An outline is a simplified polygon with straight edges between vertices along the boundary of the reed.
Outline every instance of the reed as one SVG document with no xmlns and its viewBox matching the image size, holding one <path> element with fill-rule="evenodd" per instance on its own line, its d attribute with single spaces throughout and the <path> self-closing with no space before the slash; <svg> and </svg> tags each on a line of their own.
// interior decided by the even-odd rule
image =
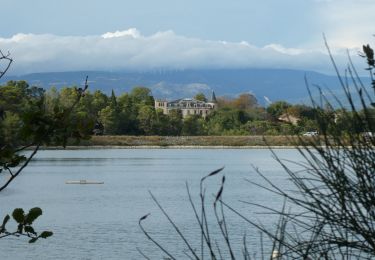
<svg viewBox="0 0 375 260">
<path fill-rule="evenodd" d="M 200 249 L 196 250 L 181 232 L 157 199 L 152 195 L 153 199 L 189 249 L 186 256 L 192 259 L 235 259 L 236 254 L 228 232 L 228 224 L 225 212 L 231 211 L 261 232 L 260 241 L 260 257 L 253 256 L 244 237 L 241 252 L 242 259 L 375 259 L 375 104 L 372 99 L 375 88 L 374 72 L 375 68 L 374 53 L 369 45 L 363 46 L 363 56 L 367 62 L 373 91 L 364 85 L 348 56 L 349 64 L 343 77 L 339 72 L 327 43 L 325 43 L 346 98 L 340 101 L 335 95 L 327 96 L 321 88 L 317 87 L 319 94 L 317 99 L 310 95 L 313 106 L 319 112 L 316 119 L 320 128 L 320 136 L 307 139 L 297 136 L 290 140 L 305 160 L 301 162 L 292 162 L 283 160 L 277 156 L 277 151 L 270 148 L 275 158 L 289 177 L 294 188 L 290 191 L 283 190 L 269 179 L 258 168 L 252 167 L 264 180 L 265 184 L 256 183 L 249 179 L 249 184 L 258 186 L 284 199 L 284 204 L 280 210 L 254 203 L 246 202 L 249 206 L 264 210 L 269 214 L 276 214 L 280 218 L 275 228 L 267 227 L 250 219 L 223 199 L 225 177 L 222 176 L 221 185 L 212 204 L 216 225 L 220 231 L 220 237 L 213 237 L 211 233 L 212 226 L 209 222 L 204 184 L 207 179 L 217 176 L 223 169 L 216 170 L 201 179 L 200 186 L 200 201 L 198 205 L 194 203 L 187 184 L 187 193 L 200 230 Z M 170 251 L 153 239 L 142 224 L 149 215 L 145 215 L 138 223 L 147 237 L 173 260 L 173 249 Z M 272 241 L 270 250 L 264 251 L 264 237 Z M 290 162 L 298 165 L 304 169 L 296 172 L 290 168 Z M 342 122 L 348 125 L 351 129 L 350 133 L 342 131 Z M 332 114 L 333 107 L 340 107 L 340 115 Z M 265 137 L 264 141 L 266 145 L 272 145 Z M 306 84 L 310 92 L 311 88 L 306 78 Z M 225 247 L 218 246 L 218 239 Z"/>
</svg>

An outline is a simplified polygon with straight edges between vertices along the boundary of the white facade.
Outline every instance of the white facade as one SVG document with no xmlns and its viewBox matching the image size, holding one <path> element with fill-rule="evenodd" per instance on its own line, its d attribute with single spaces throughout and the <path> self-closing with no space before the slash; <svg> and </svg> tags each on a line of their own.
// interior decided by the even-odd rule
<svg viewBox="0 0 375 260">
<path fill-rule="evenodd" d="M 172 110 L 178 109 L 181 110 L 183 118 L 192 115 L 198 115 L 204 117 L 204 118 L 212 112 L 216 108 L 217 104 L 216 97 L 213 91 L 211 99 L 209 102 L 201 101 L 191 98 L 187 98 L 175 100 L 170 102 L 163 100 L 155 100 L 155 109 L 162 109 L 164 114 L 168 114 Z"/>
</svg>

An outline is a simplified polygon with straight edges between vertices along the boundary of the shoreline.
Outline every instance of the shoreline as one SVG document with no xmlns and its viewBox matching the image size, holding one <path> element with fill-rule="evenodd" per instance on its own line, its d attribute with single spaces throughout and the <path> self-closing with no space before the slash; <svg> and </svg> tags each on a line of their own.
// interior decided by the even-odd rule
<svg viewBox="0 0 375 260">
<path fill-rule="evenodd" d="M 221 145 L 213 146 L 196 146 L 192 145 L 160 146 L 150 145 L 128 146 L 102 145 L 102 146 L 95 145 L 87 146 L 81 146 L 66 146 L 65 148 L 56 146 L 41 147 L 39 150 L 80 150 L 103 149 L 177 149 L 233 149 L 291 149 L 302 148 L 298 146 L 219 146 Z M 32 149 L 32 147 L 29 148 Z"/>
<path fill-rule="evenodd" d="M 311 138 L 308 138 L 296 136 L 93 136 L 87 140 L 81 140 L 81 142 L 76 144 L 71 142 L 67 145 L 65 149 L 75 150 L 94 149 L 293 149 L 298 148 L 301 140 L 300 138 L 311 141 Z M 54 146 L 44 147 L 41 150 L 50 150 L 63 149 L 62 147 Z"/>
</svg>

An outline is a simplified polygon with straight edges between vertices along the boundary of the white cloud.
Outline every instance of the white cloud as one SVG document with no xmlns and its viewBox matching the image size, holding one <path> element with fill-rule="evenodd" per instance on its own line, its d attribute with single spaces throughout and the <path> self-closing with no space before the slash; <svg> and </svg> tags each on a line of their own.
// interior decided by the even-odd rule
<svg viewBox="0 0 375 260">
<path fill-rule="evenodd" d="M 36 72 L 57 71 L 92 70 L 135 70 L 170 69 L 215 68 L 282 68 L 312 70 L 328 73 L 332 72 L 330 63 L 325 51 L 316 49 L 287 48 L 278 44 L 270 44 L 259 48 L 247 42 L 235 42 L 211 41 L 177 35 L 172 31 L 158 32 L 149 36 L 144 36 L 134 28 L 124 31 L 108 32 L 102 35 L 84 36 L 60 36 L 48 34 L 18 34 L 8 38 L 0 38 L 0 49 L 4 51 L 10 51 L 15 61 L 9 74 L 20 74 Z M 336 51 L 336 57 L 339 63 L 344 64 L 346 60 L 345 53 L 341 49 Z"/>
<path fill-rule="evenodd" d="M 103 38 L 113 38 L 118 37 L 129 36 L 135 38 L 139 38 L 140 36 L 140 32 L 135 28 L 130 28 L 130 29 L 123 31 L 108 32 L 102 35 Z"/>
<path fill-rule="evenodd" d="M 339 47 L 351 48 L 359 46 L 365 43 L 371 43 L 375 41 L 373 35 L 375 31 L 373 24 L 373 16 L 375 12 L 374 0 L 335 0 L 325 1 L 321 0 L 320 7 L 317 16 L 321 27 L 328 37 L 332 45 Z"/>
</svg>

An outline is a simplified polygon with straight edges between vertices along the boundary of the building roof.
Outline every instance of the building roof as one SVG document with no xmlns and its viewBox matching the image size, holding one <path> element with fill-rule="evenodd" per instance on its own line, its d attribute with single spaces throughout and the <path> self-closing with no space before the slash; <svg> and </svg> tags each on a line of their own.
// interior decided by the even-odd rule
<svg viewBox="0 0 375 260">
<path fill-rule="evenodd" d="M 300 121 L 300 118 L 289 114 L 287 113 L 285 113 L 281 115 L 280 116 L 278 119 L 280 121 L 293 124 L 293 125 L 297 125 L 298 121 Z"/>
<path fill-rule="evenodd" d="M 184 99 L 179 99 L 168 102 L 167 103 L 167 107 L 186 108 L 206 108 L 213 106 L 208 103 L 203 101 L 201 101 L 191 98 L 182 98 Z"/>
<path fill-rule="evenodd" d="M 212 91 L 210 102 L 213 103 L 217 103 L 217 101 L 216 96 L 214 91 Z"/>
</svg>

